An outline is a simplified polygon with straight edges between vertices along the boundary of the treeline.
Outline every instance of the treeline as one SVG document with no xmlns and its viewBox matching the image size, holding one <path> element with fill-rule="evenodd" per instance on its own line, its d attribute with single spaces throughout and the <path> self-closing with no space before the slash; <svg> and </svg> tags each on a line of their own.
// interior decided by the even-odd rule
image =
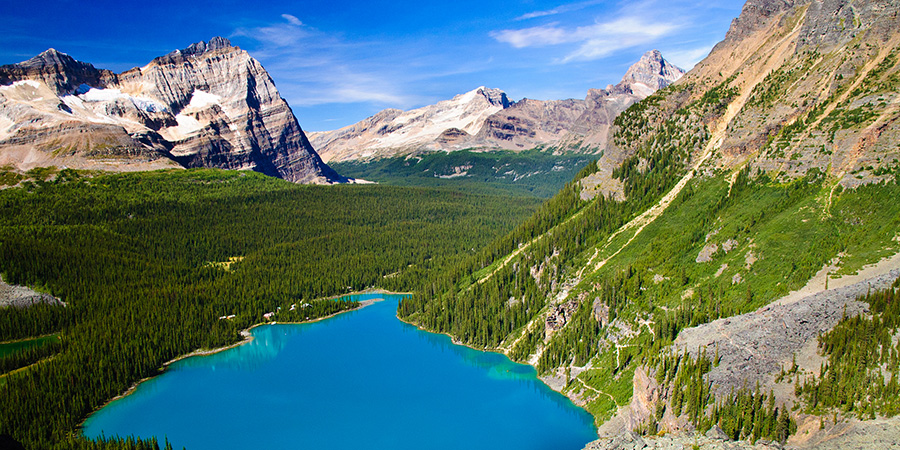
<svg viewBox="0 0 900 450">
<path fill-rule="evenodd" d="M 411 297 L 402 301 L 398 312 L 401 317 L 408 318 L 431 330 L 451 333 L 465 343 L 483 347 L 495 347 L 512 331 L 523 325 L 543 307 L 558 269 L 554 264 L 558 261 L 570 258 L 584 250 L 598 229 L 607 234 L 630 218 L 630 213 L 616 207 L 616 202 L 600 198 L 589 203 L 579 199 L 580 188 L 574 183 L 542 207 L 541 211 L 502 240 L 495 242 L 480 254 L 458 264 L 431 273 L 425 286 Z M 525 245 L 529 245 L 528 250 L 519 261 L 496 268 L 491 266 L 501 261 L 504 256 Z M 545 269 L 532 274 L 527 268 L 539 265 Z"/>
<path fill-rule="evenodd" d="M 0 384 L 0 429 L 31 448 L 154 448 L 151 442 L 112 441 L 94 444 L 78 436 L 77 425 L 92 411 L 142 378 L 153 376 L 166 361 L 199 348 L 213 348 L 239 341 L 239 330 L 266 320 L 264 314 L 274 312 L 274 321 L 303 321 L 357 306 L 355 302 L 315 300 L 375 285 L 389 289 L 408 290 L 417 287 L 421 273 L 469 254 L 519 223 L 537 207 L 535 199 L 469 195 L 458 192 L 378 186 L 298 186 L 254 173 L 190 170 L 83 177 L 72 171 L 62 171 L 54 181 L 38 181 L 23 188 L 0 190 L 0 271 L 8 283 L 41 286 L 67 303 L 67 307 L 2 308 L 0 318 L 3 340 L 60 331 L 64 344 L 52 358 L 5 376 Z"/>
<path fill-rule="evenodd" d="M 820 368 L 818 376 L 809 376 L 803 379 L 795 374 L 795 387 L 797 395 L 803 399 L 811 411 L 818 413 L 837 411 L 863 419 L 873 419 L 877 416 L 891 417 L 900 413 L 900 385 L 897 378 L 900 374 L 900 343 L 894 343 L 900 324 L 900 291 L 897 287 L 900 282 L 899 278 L 892 288 L 871 293 L 860 299 L 870 304 L 870 315 L 845 316 L 833 329 L 819 338 L 819 350 L 828 359 Z"/>
<path fill-rule="evenodd" d="M 27 308 L 0 308 L 0 342 L 16 340 L 32 336 L 38 336 L 48 334 L 60 329 L 72 322 L 71 311 L 62 306 L 43 303 L 39 303 Z M 1 240 L 0 245 L 3 245 Z"/>
</svg>

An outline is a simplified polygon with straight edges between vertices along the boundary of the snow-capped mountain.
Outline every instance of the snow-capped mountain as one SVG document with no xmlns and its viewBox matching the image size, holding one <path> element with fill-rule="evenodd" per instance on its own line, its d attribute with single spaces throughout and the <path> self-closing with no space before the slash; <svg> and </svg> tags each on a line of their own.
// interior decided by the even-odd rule
<svg viewBox="0 0 900 450">
<path fill-rule="evenodd" d="M 488 116 L 509 106 L 510 102 L 505 93 L 497 89 L 489 89 L 482 86 L 471 91 L 431 105 L 405 112 L 397 109 L 387 109 L 356 124 L 336 130 L 324 132 L 311 132 L 308 137 L 325 161 L 338 161 L 384 157 L 413 152 L 423 149 L 436 150 L 452 147 L 453 143 L 480 132 Z"/>
<path fill-rule="evenodd" d="M 111 170 L 142 170 L 165 167 L 210 167 L 254 170 L 300 183 L 341 181 L 341 177 L 323 162 L 315 152 L 265 69 L 245 51 L 233 46 L 224 38 L 217 37 L 155 59 L 145 66 L 118 74 L 78 61 L 52 48 L 22 63 L 0 67 L 0 165 L 10 164 L 21 169 L 50 165 Z"/>
<path fill-rule="evenodd" d="M 338 130 L 310 133 L 310 140 L 325 161 L 367 160 L 434 150 L 450 151 L 470 148 L 523 150 L 542 145 L 561 147 L 583 152 L 598 152 L 605 146 L 609 127 L 616 116 L 634 103 L 677 80 L 685 72 L 664 59 L 658 50 L 647 53 L 627 71 L 621 82 L 603 89 L 590 89 L 584 99 L 546 100 L 525 99 L 510 103 L 502 91 L 482 87 L 442 102 L 406 112 L 394 109 L 388 109 L 353 125 Z"/>
</svg>

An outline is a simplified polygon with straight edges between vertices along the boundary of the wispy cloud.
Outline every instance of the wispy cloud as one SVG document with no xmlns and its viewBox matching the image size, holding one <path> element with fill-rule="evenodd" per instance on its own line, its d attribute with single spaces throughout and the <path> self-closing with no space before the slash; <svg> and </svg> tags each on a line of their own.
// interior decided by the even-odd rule
<svg viewBox="0 0 900 450">
<path fill-rule="evenodd" d="M 515 48 L 536 47 L 554 45 L 565 43 L 574 42 L 578 40 L 577 31 L 572 31 L 559 27 L 557 22 L 546 25 L 514 30 L 504 30 L 491 32 L 491 36 L 498 41 L 510 44 Z"/>
<path fill-rule="evenodd" d="M 491 36 L 498 41 L 506 43 L 516 48 L 537 47 L 565 44 L 579 44 L 579 46 L 557 62 L 562 62 L 595 60 L 612 54 L 622 49 L 651 43 L 677 30 L 680 26 L 673 22 L 654 21 L 638 16 L 625 16 L 612 21 L 598 22 L 587 26 L 571 27 L 563 27 L 556 23 L 515 30 L 510 29 L 492 32 Z"/>
<path fill-rule="evenodd" d="M 282 14 L 281 17 L 285 19 L 290 24 L 296 26 L 303 26 L 303 23 L 297 17 L 290 14 Z"/>
<path fill-rule="evenodd" d="M 399 107 L 408 107 L 420 102 L 420 98 L 401 88 L 402 79 L 396 71 L 396 67 L 384 67 L 381 62 L 373 60 L 365 55 L 380 54 L 374 49 L 381 44 L 373 42 L 348 42 L 303 23 L 298 17 L 290 14 L 281 14 L 281 21 L 258 27 L 244 27 L 236 29 L 231 35 L 247 38 L 256 43 L 252 52 L 257 59 L 269 61 L 266 68 L 278 82 L 279 91 L 286 97 L 291 105 L 303 107 L 325 104 L 348 103 L 370 103 L 395 105 Z"/>
<path fill-rule="evenodd" d="M 310 36 L 315 31 L 307 27 L 295 16 L 288 14 L 282 14 L 281 16 L 284 21 L 271 24 L 266 26 L 249 28 L 238 28 L 232 34 L 232 36 L 240 36 L 250 38 L 266 45 L 280 48 L 298 45 L 302 40 Z"/>
<path fill-rule="evenodd" d="M 525 20 L 554 15 L 581 10 L 582 9 L 599 4 L 604 2 L 601 0 L 593 0 L 589 1 L 586 1 L 574 3 L 564 4 L 549 10 L 536 11 L 525 14 L 516 18 L 515 20 Z"/>
</svg>

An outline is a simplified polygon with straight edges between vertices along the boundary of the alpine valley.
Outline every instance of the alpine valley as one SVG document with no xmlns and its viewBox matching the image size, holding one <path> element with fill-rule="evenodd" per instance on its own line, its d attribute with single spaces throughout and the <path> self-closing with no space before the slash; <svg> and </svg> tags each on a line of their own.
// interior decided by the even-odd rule
<svg viewBox="0 0 900 450">
<path fill-rule="evenodd" d="M 306 135 L 258 62 L 220 37 L 193 45 L 121 74 L 98 69 L 52 50 L 0 71 L 0 183 L 0 254 L 0 345 L 0 442 L 32 448 L 160 449 L 160 440 L 87 438 L 78 431 L 86 417 L 178 357 L 240 343 L 247 328 L 267 322 L 305 322 L 361 306 L 334 297 L 375 287 L 408 294 L 397 306 L 398 319 L 478 350 L 493 351 L 534 367 L 543 382 L 592 414 L 599 438 L 588 449 L 900 449 L 900 11 L 900 2 L 871 0 L 748 0 L 724 37 L 700 63 L 685 73 L 649 50 L 616 85 L 589 90 L 584 99 L 511 101 L 502 90 L 483 87 L 410 112 L 389 108 L 349 127 Z M 355 178 L 381 184 L 348 185 Z"/>
</svg>

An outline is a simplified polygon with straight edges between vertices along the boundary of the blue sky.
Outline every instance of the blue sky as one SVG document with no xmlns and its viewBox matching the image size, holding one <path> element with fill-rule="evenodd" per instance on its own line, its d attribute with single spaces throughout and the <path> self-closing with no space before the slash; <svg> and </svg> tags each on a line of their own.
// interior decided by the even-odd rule
<svg viewBox="0 0 900 450">
<path fill-rule="evenodd" d="M 387 107 L 409 109 L 441 101 L 483 85 L 504 90 L 513 101 L 523 98 L 544 99 L 583 98 L 587 90 L 616 83 L 632 63 L 648 50 L 659 49 L 667 59 L 684 68 L 693 67 L 725 34 L 732 19 L 738 15 L 744 2 L 733 0 L 711 3 L 689 0 L 597 1 L 515 1 L 453 0 L 444 2 L 319 0 L 305 1 L 205 1 L 173 2 L 158 0 L 149 2 L 48 0 L 32 6 L 19 1 L 0 0 L 0 64 L 16 63 L 52 47 L 97 66 L 119 72 L 148 63 L 152 58 L 215 36 L 224 36 L 259 60 L 270 73 L 283 97 L 288 101 L 305 131 L 330 130 L 354 123 Z"/>
</svg>

